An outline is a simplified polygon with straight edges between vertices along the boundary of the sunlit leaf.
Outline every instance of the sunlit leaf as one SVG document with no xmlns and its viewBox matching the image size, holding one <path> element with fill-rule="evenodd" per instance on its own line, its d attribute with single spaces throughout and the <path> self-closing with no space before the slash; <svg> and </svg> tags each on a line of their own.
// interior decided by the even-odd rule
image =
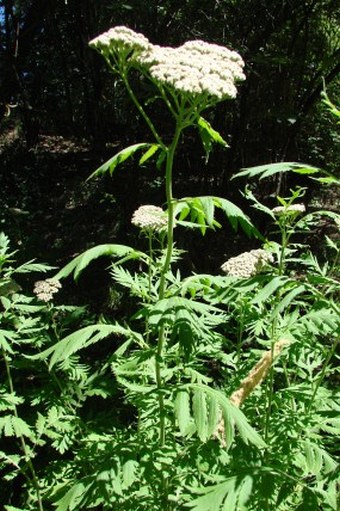
<svg viewBox="0 0 340 511">
<path fill-rule="evenodd" d="M 248 236 L 254 235 L 260 237 L 260 235 L 246 214 L 237 206 L 229 200 L 220 197 L 210 196 L 201 196 L 197 197 L 185 197 L 175 202 L 175 216 L 178 216 L 181 221 L 190 216 L 191 222 L 197 222 L 197 227 L 201 229 L 202 233 L 204 234 L 206 226 L 212 228 L 221 226 L 214 218 L 214 211 L 216 207 L 223 211 L 234 230 L 237 230 L 238 226 L 240 226 Z"/>
<path fill-rule="evenodd" d="M 55 279 L 61 279 L 66 277 L 73 273 L 76 281 L 84 269 L 94 260 L 100 257 L 107 256 L 118 258 L 124 258 L 125 260 L 134 259 L 147 258 L 146 255 L 128 246 L 116 244 L 104 244 L 93 247 L 87 250 L 83 253 L 77 256 L 54 276 Z"/>
<path fill-rule="evenodd" d="M 57 363 L 67 359 L 73 354 L 104 339 L 110 335 L 117 335 L 126 336 L 129 338 L 140 334 L 134 334 L 129 330 L 119 325 L 98 324 L 85 327 L 69 335 L 51 347 L 38 354 L 31 356 L 27 356 L 27 358 L 43 360 L 51 356 L 50 361 L 50 369 Z"/>
<path fill-rule="evenodd" d="M 320 169 L 312 166 L 301 163 L 291 162 L 282 162 L 278 163 L 274 163 L 257 166 L 243 169 L 232 177 L 232 179 L 242 177 L 253 177 L 257 176 L 261 179 L 274 175 L 278 173 L 283 173 L 291 171 L 295 173 L 304 174 L 314 174 L 320 172 Z"/>
<path fill-rule="evenodd" d="M 123 464 L 122 471 L 122 481 L 124 489 L 129 487 L 133 484 L 137 477 L 137 473 L 138 465 L 137 461 L 133 459 L 130 459 Z"/>
<path fill-rule="evenodd" d="M 155 144 L 145 143 L 139 143 L 130 146 L 120 151 L 106 162 L 102 165 L 94 172 L 89 176 L 88 180 L 102 175 L 108 172 L 112 175 L 117 166 L 125 161 L 135 154 L 139 150 L 149 147 Z"/>
<path fill-rule="evenodd" d="M 235 511 L 243 509 L 247 509 L 244 506 L 249 499 L 251 495 L 253 483 L 253 477 L 249 474 L 241 474 L 238 476 L 231 476 L 221 483 L 195 489 L 195 493 L 199 493 L 202 494 L 184 505 L 194 511 Z"/>
<path fill-rule="evenodd" d="M 261 289 L 258 291 L 252 300 L 252 303 L 256 304 L 265 303 L 270 297 L 274 296 L 275 292 L 284 286 L 290 280 L 286 277 L 282 276 L 275 276 L 270 278 L 269 282 Z"/>
<path fill-rule="evenodd" d="M 58 505 L 56 511 L 71 511 L 77 508 L 78 504 L 79 504 L 81 499 L 86 492 L 87 488 L 83 482 L 77 482 L 57 503 Z"/>
<path fill-rule="evenodd" d="M 271 318 L 275 318 L 281 312 L 289 306 L 297 296 L 305 292 L 307 288 L 303 285 L 301 285 L 296 287 L 289 292 L 281 299 L 279 303 L 273 310 L 271 314 Z"/>
<path fill-rule="evenodd" d="M 140 159 L 139 162 L 140 165 L 142 165 L 154 155 L 161 147 L 159 144 L 151 144 L 151 146 L 149 148 L 143 155 Z"/>
<path fill-rule="evenodd" d="M 190 403 L 190 398 L 189 394 L 187 390 L 181 390 L 177 393 L 175 401 L 174 406 L 175 415 L 177 419 L 180 432 L 184 437 L 187 434 L 188 428 L 191 422 Z"/>
<path fill-rule="evenodd" d="M 192 399 L 193 403 L 192 405 L 193 409 L 193 414 L 195 425 L 197 429 L 197 433 L 202 442 L 206 442 L 208 433 L 207 420 L 207 409 L 205 393 L 199 388 L 194 390 Z"/>
<path fill-rule="evenodd" d="M 12 416 L 12 424 L 15 435 L 18 438 L 24 436 L 28 438 L 32 438 L 33 437 L 33 433 L 30 426 L 22 419 L 21 418 L 16 416 Z"/>
<path fill-rule="evenodd" d="M 207 163 L 212 147 L 213 143 L 216 143 L 225 147 L 229 147 L 227 143 L 220 134 L 219 132 L 212 128 L 209 122 L 202 117 L 198 117 L 197 126 L 198 124 L 199 132 L 201 138 L 206 155 L 206 161 Z"/>
</svg>

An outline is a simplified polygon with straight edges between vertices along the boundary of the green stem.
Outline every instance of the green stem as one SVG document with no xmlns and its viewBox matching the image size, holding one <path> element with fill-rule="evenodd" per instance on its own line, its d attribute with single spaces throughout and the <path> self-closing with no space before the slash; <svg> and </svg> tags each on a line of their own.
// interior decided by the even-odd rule
<svg viewBox="0 0 340 511">
<path fill-rule="evenodd" d="M 239 364 L 241 360 L 241 355 L 242 343 L 244 331 L 244 326 L 245 308 L 244 303 L 245 302 L 241 301 L 241 308 L 240 306 L 241 311 L 239 321 L 239 326 L 237 336 L 237 348 L 236 346 L 237 352 L 237 363 Z"/>
<path fill-rule="evenodd" d="M 150 304 L 152 301 L 151 295 L 152 293 L 152 276 L 153 254 L 152 239 L 153 235 L 150 229 L 147 233 L 148 237 L 149 249 L 149 253 L 148 274 L 148 296 L 146 301 Z M 149 345 L 150 339 L 150 329 L 148 316 L 146 316 L 145 327 L 145 333 L 146 341 L 147 345 Z"/>
<path fill-rule="evenodd" d="M 148 295 L 148 300 L 149 304 L 151 302 L 152 286 L 152 274 L 153 254 L 153 248 L 152 243 L 153 235 L 151 230 L 149 230 L 148 233 L 148 245 L 149 255 L 148 276 L 148 291 L 149 297 Z"/>
<path fill-rule="evenodd" d="M 285 255 L 286 249 L 288 245 L 289 237 L 286 231 L 287 225 L 286 226 L 286 221 L 284 218 L 284 221 L 281 227 L 281 251 L 280 255 L 278 268 L 279 276 L 282 276 L 284 272 L 285 264 Z"/>
<path fill-rule="evenodd" d="M 151 120 L 141 105 L 129 83 L 126 73 L 122 71 L 121 74 L 124 83 L 126 87 L 130 97 L 135 105 L 138 111 L 146 122 L 155 139 L 160 146 L 164 151 L 167 149 Z"/>
<path fill-rule="evenodd" d="M 166 276 L 170 268 L 173 250 L 174 211 L 172 191 L 172 174 L 174 157 L 182 129 L 181 123 L 177 121 L 174 137 L 171 144 L 167 149 L 166 168 L 166 197 L 168 212 L 167 241 L 167 246 L 165 259 L 163 267 L 161 271 L 159 291 L 159 300 L 163 299 L 165 295 L 166 285 Z M 161 372 L 163 360 L 162 358 L 165 339 L 165 327 L 163 324 L 160 329 L 158 340 L 156 356 L 155 370 L 159 399 L 160 421 L 160 446 L 164 446 L 166 438 L 164 401 L 163 388 L 163 384 Z"/>
<path fill-rule="evenodd" d="M 38 507 L 39 511 L 44 511 L 43 506 L 38 479 L 31 459 L 28 450 L 24 437 L 21 433 L 19 437 L 20 442 L 25 461 L 31 473 L 31 482 L 36 492 L 37 499 L 38 503 Z M 5 351 L 2 348 L 2 353 L 6 369 L 7 376 L 10 392 L 10 393 L 14 395 L 14 387 L 9 362 Z M 15 418 L 19 418 L 17 407 L 14 403 L 13 406 L 13 410 Z"/>
<path fill-rule="evenodd" d="M 274 374 L 273 359 L 277 328 L 277 316 L 273 320 L 271 328 L 271 355 L 272 361 L 269 373 L 268 380 L 266 387 L 266 407 L 265 414 L 264 437 L 265 441 L 267 442 L 269 435 L 270 421 L 272 409 L 273 396 Z M 281 232 L 281 251 L 279 259 L 278 270 L 279 277 L 283 275 L 285 267 L 285 254 L 289 241 L 289 234 L 287 231 L 287 224 L 285 218 L 279 225 Z M 280 294 L 281 293 L 277 292 L 275 302 L 276 304 L 280 299 Z"/>
<path fill-rule="evenodd" d="M 274 358 L 274 348 L 275 342 L 272 336 L 271 349 L 271 363 L 268 380 L 266 387 L 266 403 L 265 420 L 264 439 L 267 444 L 269 436 L 270 423 L 272 408 L 273 397 L 274 383 L 274 364 L 273 366 Z"/>
<path fill-rule="evenodd" d="M 272 321 L 271 330 L 271 364 L 266 386 L 266 397 L 265 401 L 266 405 L 265 411 L 264 434 L 264 439 L 266 443 L 268 442 L 273 401 L 274 383 L 274 349 L 276 338 L 278 320 L 276 316 Z M 282 224 L 281 221 L 279 225 L 281 232 L 281 251 L 279 259 L 278 270 L 279 277 L 283 275 L 285 267 L 285 253 L 289 240 L 289 236 L 287 232 L 287 227 L 285 219 Z M 280 299 L 280 293 L 277 291 L 274 303 L 277 303 Z M 268 457 L 268 448 L 265 452 L 265 457 Z"/>
</svg>

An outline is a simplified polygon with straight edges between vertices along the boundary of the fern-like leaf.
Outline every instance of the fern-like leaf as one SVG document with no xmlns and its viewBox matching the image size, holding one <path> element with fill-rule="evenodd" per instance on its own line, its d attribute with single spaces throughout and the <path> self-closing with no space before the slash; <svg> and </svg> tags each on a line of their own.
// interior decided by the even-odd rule
<svg viewBox="0 0 340 511">
<path fill-rule="evenodd" d="M 116 244 L 103 244 L 92 248 L 77 256 L 54 276 L 55 279 L 61 279 L 66 277 L 73 273 L 74 275 L 74 279 L 77 280 L 84 269 L 94 260 L 100 257 L 106 256 L 118 258 L 124 258 L 124 260 L 133 259 L 147 259 L 147 255 L 128 246 Z"/>
<path fill-rule="evenodd" d="M 269 177 L 278 173 L 284 173 L 290 171 L 300 174 L 314 174 L 320 172 L 320 169 L 306 164 L 294 162 L 282 162 L 276 163 L 262 165 L 243 169 L 232 177 L 232 179 L 242 177 L 258 177 L 259 179 L 263 179 Z"/>
<path fill-rule="evenodd" d="M 135 154 L 137 151 L 148 148 L 152 148 L 155 144 L 145 143 L 138 143 L 127 147 L 123 149 L 98 168 L 96 171 L 91 174 L 88 180 L 103 175 L 108 172 L 112 175 L 117 166 L 125 161 Z"/>
<path fill-rule="evenodd" d="M 253 444 L 260 448 L 265 447 L 265 443 L 257 432 L 249 423 L 241 410 L 234 406 L 224 394 L 220 391 L 203 384 L 195 383 L 183 384 L 178 390 L 175 400 L 174 407 L 174 411 L 181 433 L 185 435 L 192 418 L 194 423 L 199 437 L 202 441 L 206 441 L 216 433 L 216 425 L 221 415 L 224 422 L 224 439 L 228 448 L 234 439 L 234 428 L 236 427 L 243 441 L 247 444 Z M 190 394 L 192 397 L 192 407 L 190 407 Z"/>
<path fill-rule="evenodd" d="M 57 363 L 65 360 L 75 353 L 113 334 L 137 339 L 141 342 L 143 342 L 141 335 L 119 325 L 96 324 L 85 327 L 69 335 L 51 347 L 38 354 L 31 356 L 26 356 L 29 358 L 42 360 L 51 356 L 49 367 L 52 368 Z"/>
<path fill-rule="evenodd" d="M 249 499 L 252 491 L 253 483 L 253 477 L 249 474 L 241 474 L 238 476 L 234 476 L 230 477 L 223 482 L 212 486 L 208 486 L 194 491 L 198 493 L 202 494 L 198 497 L 185 504 L 185 507 L 191 508 L 194 511 L 236 511 L 241 509 L 245 509 L 245 505 Z"/>
<path fill-rule="evenodd" d="M 186 197 L 177 201 L 175 208 L 175 216 L 179 216 L 179 221 L 184 221 L 189 215 L 191 222 L 196 222 L 202 233 L 204 234 L 207 227 L 213 228 L 221 226 L 214 218 L 214 211 L 216 207 L 223 211 L 234 230 L 237 230 L 239 225 L 248 236 L 254 235 L 258 237 L 262 237 L 251 222 L 249 218 L 240 208 L 230 201 L 221 197 L 209 196 L 201 196 L 199 197 Z"/>
<path fill-rule="evenodd" d="M 83 497 L 87 490 L 87 486 L 82 482 L 78 482 L 70 488 L 64 496 L 57 502 L 58 506 L 56 511 L 70 511 L 81 508 L 77 506 L 80 504 Z"/>
</svg>

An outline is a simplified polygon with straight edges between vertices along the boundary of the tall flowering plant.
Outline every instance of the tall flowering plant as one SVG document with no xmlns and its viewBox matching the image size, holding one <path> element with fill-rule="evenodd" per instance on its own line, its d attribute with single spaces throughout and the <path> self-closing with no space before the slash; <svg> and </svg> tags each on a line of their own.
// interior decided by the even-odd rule
<svg viewBox="0 0 340 511">
<path fill-rule="evenodd" d="M 175 217 L 177 213 L 182 221 L 189 213 L 194 220 L 198 203 L 200 211 L 199 224 L 214 224 L 213 211 L 215 206 L 222 207 L 228 215 L 228 206 L 234 218 L 238 217 L 243 225 L 250 231 L 251 225 L 246 216 L 234 205 L 229 205 L 228 201 L 214 197 L 205 197 L 201 200 L 186 198 L 176 201 L 172 192 L 174 160 L 180 137 L 186 128 L 195 126 L 199 129 L 205 149 L 209 152 L 213 141 L 227 146 L 223 139 L 200 114 L 206 109 L 215 106 L 222 101 L 235 98 L 237 93 L 236 84 L 246 78 L 243 72 L 244 63 L 239 54 L 224 47 L 202 41 L 189 41 L 176 48 L 153 45 L 144 35 L 122 26 L 113 28 L 92 40 L 89 45 L 103 55 L 109 66 L 122 80 L 135 106 L 146 122 L 155 140 L 154 144 L 138 144 L 124 150 L 94 173 L 98 175 L 110 170 L 117 165 L 117 157 L 123 153 L 127 157 L 140 149 L 148 149 L 142 158 L 143 162 L 159 151 L 165 161 L 165 190 L 167 214 L 166 252 L 160 271 L 160 279 L 158 289 L 158 300 L 162 300 L 166 297 L 167 287 L 167 276 L 170 269 L 173 254 Z M 173 136 L 170 143 L 166 144 L 147 112 L 137 97 L 130 83 L 130 73 L 132 69 L 137 70 L 153 85 L 154 95 L 160 98 L 166 106 L 175 123 Z M 160 392 L 163 386 L 161 367 L 166 331 L 165 323 L 159 330 L 156 359 L 156 381 Z M 159 392 L 160 417 L 160 443 L 164 446 L 165 438 L 164 405 L 163 394 Z"/>
<path fill-rule="evenodd" d="M 50 357 L 50 366 L 60 363 L 76 352 L 110 335 L 124 337 L 125 341 L 114 354 L 110 364 L 117 381 L 136 410 L 136 426 L 131 434 L 119 439 L 115 436 L 118 477 L 129 494 L 122 498 L 113 491 L 111 504 L 121 502 L 136 509 L 175 509 L 187 501 L 188 495 L 184 497 L 184 485 L 189 482 L 195 455 L 191 451 L 196 442 L 196 448 L 211 440 L 212 453 L 220 444 L 220 449 L 233 444 L 235 427 L 244 440 L 259 448 L 265 445 L 260 436 L 248 423 L 241 410 L 229 401 L 224 392 L 214 389 L 204 367 L 203 358 L 222 357 L 223 338 L 217 328 L 227 320 L 224 311 L 205 300 L 201 292 L 188 297 L 191 291 L 179 274 L 172 271 L 172 263 L 182 255 L 174 244 L 174 226 L 181 225 L 199 229 L 204 233 L 207 228 L 219 225 L 213 216 L 216 208 L 223 210 L 234 229 L 239 225 L 249 234 L 256 231 L 248 217 L 234 204 L 224 198 L 211 196 L 174 198 L 172 190 L 176 150 L 184 130 L 197 126 L 207 157 L 214 143 L 227 146 L 226 142 L 201 114 L 205 109 L 215 107 L 219 102 L 235 98 L 237 93 L 236 84 L 246 78 L 243 72 L 244 63 L 239 54 L 224 47 L 202 41 L 190 41 L 176 48 L 152 45 L 145 36 L 119 25 L 89 42 L 105 59 L 112 72 L 121 79 L 132 101 L 149 129 L 155 141 L 137 143 L 122 150 L 93 173 L 91 177 L 113 172 L 117 166 L 138 152 L 143 152 L 139 161 L 144 162 L 156 155 L 165 169 L 165 209 L 152 205 L 141 205 L 132 216 L 132 224 L 139 228 L 149 241 L 147 254 L 131 247 L 115 244 L 99 245 L 78 256 L 56 275 L 57 280 L 72 274 L 77 278 L 90 261 L 102 255 L 110 255 L 117 259 L 111 270 L 113 280 L 139 299 L 139 309 L 127 326 L 106 321 L 80 330 L 62 340 L 52 349 L 41 353 L 40 358 Z M 173 135 L 167 143 L 132 86 L 131 72 L 138 73 L 151 84 L 152 98 L 163 102 L 173 120 Z M 138 259 L 146 271 L 134 273 L 122 265 L 132 259 Z M 122 441 L 130 453 L 128 458 L 119 456 Z M 220 442 L 216 441 L 218 427 L 224 427 Z M 145 492 L 145 503 L 140 507 L 139 492 Z M 191 446 L 183 450 L 185 437 Z M 134 328 L 135 321 L 141 321 L 143 326 Z"/>
</svg>

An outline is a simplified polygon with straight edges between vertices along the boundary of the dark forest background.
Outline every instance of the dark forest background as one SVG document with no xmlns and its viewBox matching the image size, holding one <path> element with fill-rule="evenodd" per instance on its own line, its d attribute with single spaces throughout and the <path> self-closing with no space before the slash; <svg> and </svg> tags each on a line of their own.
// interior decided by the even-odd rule
<svg viewBox="0 0 340 511">
<path fill-rule="evenodd" d="M 207 118 L 229 143 L 229 150 L 215 149 L 207 163 L 195 133 L 188 132 L 181 145 L 177 163 L 175 195 L 217 194 L 245 206 L 239 190 L 245 183 L 229 182 L 231 175 L 240 168 L 270 162 L 297 161 L 319 166 L 334 173 L 339 173 L 339 135 L 334 121 L 323 106 L 320 95 L 325 85 L 331 99 L 337 104 L 340 88 L 340 6 L 338 0 L 164 0 L 160 1 L 126 0 L 0 0 L 0 186 L 1 229 L 7 233 L 24 258 L 36 257 L 61 266 L 73 255 L 97 243 L 124 239 L 135 236 L 130 225 L 131 213 L 142 203 L 163 203 L 162 173 L 151 164 L 140 170 L 137 161 L 118 170 L 112 178 L 86 182 L 86 178 L 104 161 L 128 144 L 152 140 L 138 117 L 119 82 L 108 71 L 102 58 L 88 47 L 89 40 L 116 25 L 125 25 L 146 35 L 153 44 L 178 45 L 189 39 L 200 39 L 234 48 L 246 61 L 246 80 L 240 87 L 237 99 L 220 105 L 212 112 L 207 112 Z M 183 239 L 185 248 L 194 248 L 198 256 L 191 261 L 194 268 L 201 262 L 203 269 L 215 270 L 223 257 L 239 252 L 239 238 L 224 230 L 219 242 L 208 236 L 208 242 L 215 244 L 219 263 L 209 254 L 203 263 L 200 242 L 191 234 Z M 291 185 L 306 184 L 301 178 L 299 182 L 269 182 L 257 190 L 262 200 L 274 205 L 276 192 L 285 194 Z M 318 189 L 309 189 L 308 201 L 327 201 L 329 207 L 336 208 L 337 194 L 329 188 L 322 197 Z M 162 113 L 154 106 L 153 117 L 165 135 L 170 128 Z M 143 83 L 136 82 L 138 93 L 143 96 Z"/>
</svg>

